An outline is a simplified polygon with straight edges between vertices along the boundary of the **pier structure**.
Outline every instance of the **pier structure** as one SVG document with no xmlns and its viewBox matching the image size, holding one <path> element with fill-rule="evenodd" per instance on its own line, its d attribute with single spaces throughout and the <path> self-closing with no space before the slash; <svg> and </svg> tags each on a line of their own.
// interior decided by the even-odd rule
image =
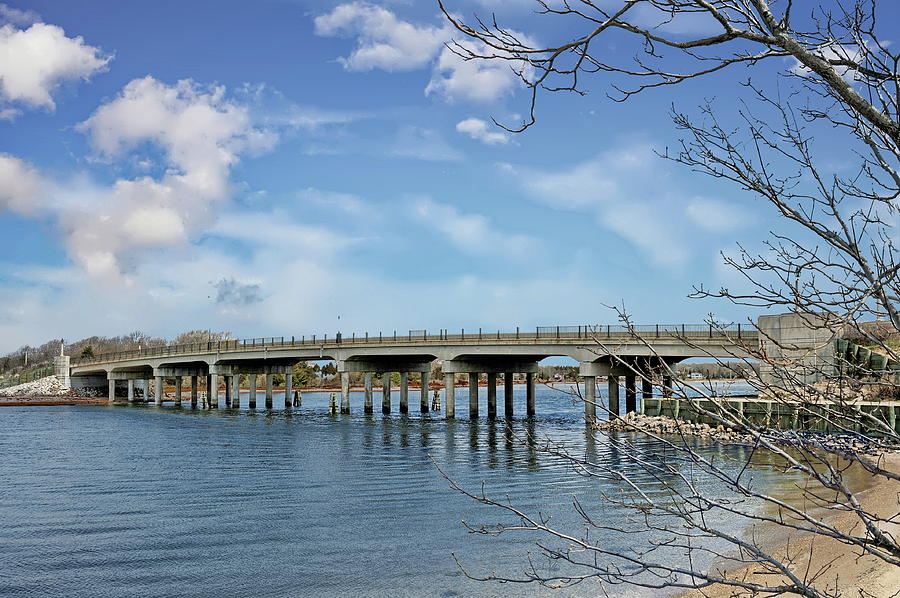
<svg viewBox="0 0 900 598">
<path fill-rule="evenodd" d="M 363 373 L 366 414 L 374 411 L 373 379 L 380 378 L 382 389 L 381 409 L 384 414 L 393 412 L 391 374 L 399 374 L 399 413 L 409 413 L 410 380 L 419 382 L 419 410 L 429 411 L 429 384 L 443 385 L 445 417 L 456 418 L 456 383 L 469 380 L 468 417 L 477 418 L 481 412 L 478 378 L 487 377 L 486 416 L 497 418 L 497 376 L 503 377 L 503 417 L 514 417 L 513 388 L 515 377 L 524 375 L 526 386 L 526 416 L 536 416 L 535 378 L 540 360 L 554 356 L 569 357 L 578 363 L 583 392 L 585 418 L 593 421 L 597 416 L 597 382 L 609 384 L 609 410 L 614 414 L 637 411 L 637 378 L 643 379 L 640 390 L 643 398 L 655 396 L 652 380 L 661 379 L 659 396 L 669 396 L 672 379 L 656 376 L 661 367 L 692 357 L 746 357 L 758 344 L 757 331 L 736 326 L 723 330 L 703 325 L 655 325 L 629 328 L 614 326 L 555 326 L 509 332 L 439 332 L 411 331 L 407 334 L 347 334 L 236 340 L 158 347 L 72 359 L 69 374 L 77 387 L 105 380 L 111 402 L 117 399 L 119 382 L 127 383 L 127 399 L 134 400 L 135 381 L 144 381 L 156 405 L 171 400 L 180 405 L 183 399 L 182 386 L 189 379 L 191 406 L 197 406 L 201 379 L 205 379 L 205 406 L 217 408 L 223 398 L 225 408 L 241 407 L 240 379 L 243 374 L 249 384 L 248 408 L 255 409 L 261 380 L 266 409 L 273 409 L 273 375 L 285 376 L 285 407 L 290 408 L 293 366 L 300 361 L 334 360 L 341 381 L 340 413 L 350 413 L 350 373 Z M 442 367 L 443 381 L 428 379 L 435 361 Z M 166 380 L 175 385 L 175 394 L 166 397 L 163 391 Z M 620 403 L 622 379 L 624 383 L 624 406 Z"/>
</svg>

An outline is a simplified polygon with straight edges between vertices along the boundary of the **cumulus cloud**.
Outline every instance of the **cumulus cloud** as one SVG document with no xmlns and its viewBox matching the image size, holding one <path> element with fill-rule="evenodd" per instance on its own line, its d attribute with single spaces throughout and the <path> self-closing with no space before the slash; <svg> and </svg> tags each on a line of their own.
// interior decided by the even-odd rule
<svg viewBox="0 0 900 598">
<path fill-rule="evenodd" d="M 388 71 L 402 71 L 420 68 L 429 63 L 449 36 L 447 27 L 418 26 L 398 18 L 390 11 L 382 7 L 363 2 L 353 2 L 338 6 L 329 13 L 315 17 L 315 33 L 322 36 L 344 35 L 357 37 L 357 46 L 350 56 L 338 59 L 346 69 L 352 71 L 368 71 L 376 68 Z"/>
<path fill-rule="evenodd" d="M 31 107 L 56 108 L 51 93 L 64 80 L 81 79 L 86 80 L 96 73 L 104 70 L 112 57 L 104 55 L 98 48 L 86 44 L 81 37 L 68 38 L 63 29 L 58 26 L 36 22 L 25 29 L 18 29 L 10 23 L 0 27 L 0 103 L 17 102 Z"/>
<path fill-rule="evenodd" d="M 35 11 L 18 9 L 0 2 L 0 23 L 24 26 L 30 25 L 40 20 L 39 16 Z"/>
<path fill-rule="evenodd" d="M 468 118 L 456 124 L 456 130 L 461 133 L 466 134 L 473 139 L 477 140 L 489 145 L 502 144 L 508 143 L 509 139 L 508 134 L 499 130 L 485 121 L 477 118 Z"/>
<path fill-rule="evenodd" d="M 425 90 L 426 95 L 438 95 L 449 101 L 464 100 L 478 102 L 488 102 L 497 100 L 504 96 L 509 95 L 517 88 L 521 80 L 513 70 L 514 65 L 521 69 L 521 64 L 513 63 L 503 59 L 491 60 L 465 60 L 450 48 L 445 47 L 441 52 L 434 69 L 432 77 Z M 459 45 L 475 54 L 482 55 L 494 53 L 482 44 L 469 41 L 459 41 Z"/>
<path fill-rule="evenodd" d="M 44 185 L 39 172 L 29 164 L 11 155 L 0 153 L 0 210 L 8 209 L 22 215 L 29 215 L 34 214 L 44 201 Z"/>
</svg>

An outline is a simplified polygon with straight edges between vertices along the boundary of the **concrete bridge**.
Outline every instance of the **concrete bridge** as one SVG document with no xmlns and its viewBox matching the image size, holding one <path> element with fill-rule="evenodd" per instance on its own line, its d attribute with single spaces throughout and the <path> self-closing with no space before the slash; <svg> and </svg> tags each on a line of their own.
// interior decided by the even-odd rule
<svg viewBox="0 0 900 598">
<path fill-rule="evenodd" d="M 373 376 L 382 375 L 382 412 L 391 412 L 390 373 L 400 372 L 400 413 L 408 412 L 410 373 L 420 380 L 420 410 L 428 411 L 429 376 L 434 361 L 442 364 L 446 418 L 456 417 L 455 386 L 458 373 L 469 375 L 469 417 L 479 417 L 478 375 L 487 374 L 487 416 L 497 416 L 497 375 L 504 377 L 504 414 L 513 417 L 513 375 L 525 373 L 527 386 L 526 401 L 528 417 L 536 414 L 534 376 L 542 359 L 556 355 L 576 360 L 585 390 L 585 417 L 594 419 L 597 377 L 605 377 L 609 385 L 610 409 L 619 412 L 620 376 L 625 378 L 625 411 L 636 410 L 636 371 L 654 379 L 653 372 L 663 362 L 670 364 L 692 357 L 745 357 L 759 345 L 757 329 L 737 325 L 722 330 L 707 325 L 585 326 L 553 326 L 502 332 L 440 330 L 437 334 L 415 329 L 403 334 L 345 334 L 234 340 L 158 347 L 72 359 L 69 369 L 72 387 L 108 386 L 109 400 L 114 402 L 118 383 L 126 383 L 128 400 L 133 400 L 135 381 L 143 381 L 146 394 L 151 380 L 155 387 L 155 403 L 162 404 L 164 380 L 171 379 L 175 382 L 175 402 L 181 404 L 183 378 L 190 378 L 191 405 L 198 404 L 198 378 L 206 377 L 206 389 L 214 389 L 218 405 L 219 376 L 224 378 L 225 405 L 238 407 L 240 374 L 248 374 L 250 383 L 249 408 L 255 408 L 258 377 L 265 377 L 265 407 L 273 408 L 273 374 L 285 375 L 285 401 L 291 400 L 293 366 L 300 361 L 334 360 L 341 379 L 341 413 L 350 413 L 350 372 L 362 372 L 365 380 L 365 412 L 373 412 Z M 672 380 L 667 376 L 660 379 L 663 397 L 670 394 Z M 643 378 L 641 391 L 646 397 L 653 396 L 653 384 Z"/>
</svg>

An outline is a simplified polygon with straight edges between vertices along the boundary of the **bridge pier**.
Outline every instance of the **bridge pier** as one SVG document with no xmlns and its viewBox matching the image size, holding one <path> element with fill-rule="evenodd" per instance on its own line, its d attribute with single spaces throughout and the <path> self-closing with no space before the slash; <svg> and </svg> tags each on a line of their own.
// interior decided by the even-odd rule
<svg viewBox="0 0 900 598">
<path fill-rule="evenodd" d="M 479 414 L 479 373 L 473 372 L 468 374 L 469 382 L 469 415 L 470 419 L 477 419 Z"/>
<path fill-rule="evenodd" d="M 108 379 L 108 402 L 112 404 L 115 400 L 116 386 L 116 379 Z"/>
<path fill-rule="evenodd" d="M 409 372 L 404 371 L 400 373 L 400 403 L 399 410 L 401 414 L 407 414 L 409 410 L 408 403 L 408 399 L 409 389 L 408 385 L 409 379 Z"/>
<path fill-rule="evenodd" d="M 248 409 L 256 409 L 257 405 L 257 395 L 258 377 L 256 373 L 250 373 L 249 376 L 249 390 Z"/>
<path fill-rule="evenodd" d="M 534 417 L 536 414 L 535 391 L 535 383 L 534 374 L 531 372 L 526 372 L 526 399 L 527 417 Z"/>
<path fill-rule="evenodd" d="M 135 389 L 134 379 L 127 379 L 127 398 L 129 403 L 134 402 L 134 387 Z"/>
<path fill-rule="evenodd" d="M 154 390 L 155 394 L 154 400 L 156 405 L 162 405 L 163 399 L 163 388 L 164 378 L 158 375 L 154 377 L 155 386 Z"/>
<path fill-rule="evenodd" d="M 229 409 L 232 407 L 232 380 L 233 376 L 229 375 L 223 375 L 224 388 L 225 400 L 225 407 Z"/>
<path fill-rule="evenodd" d="M 636 412 L 636 378 L 634 374 L 625 374 L 626 400 L 626 413 Z"/>
<path fill-rule="evenodd" d="M 391 372 L 382 372 L 382 414 L 390 414 L 391 410 Z"/>
<path fill-rule="evenodd" d="M 293 373 L 285 374 L 285 409 L 292 407 L 293 383 Z M 348 405 L 348 414 L 349 412 L 349 403 Z"/>
<path fill-rule="evenodd" d="M 447 419 L 455 419 L 455 373 L 445 373 L 444 377 L 445 395 L 446 393 L 445 402 L 445 415 Z"/>
<path fill-rule="evenodd" d="M 496 392 L 497 374 L 490 371 L 487 375 L 487 415 L 489 419 L 495 419 L 497 414 L 497 401 Z"/>
<path fill-rule="evenodd" d="M 183 378 L 180 376 L 175 376 L 175 407 L 181 407 L 182 399 L 182 388 Z"/>
<path fill-rule="evenodd" d="M 648 372 L 644 372 L 642 380 L 642 399 L 652 399 L 654 395 L 652 381 L 650 377 L 652 375 Z"/>
<path fill-rule="evenodd" d="M 341 397 L 340 414 L 350 414 L 350 372 L 345 371 L 340 373 L 341 387 Z"/>
<path fill-rule="evenodd" d="M 240 409 L 240 373 L 233 373 L 231 380 L 232 384 L 231 385 L 232 388 L 231 392 L 232 396 L 232 408 L 236 409 Z"/>
<path fill-rule="evenodd" d="M 619 394 L 619 390 L 620 388 L 618 375 L 608 375 L 608 384 L 609 406 L 610 417 L 616 417 L 620 415 Z"/>
<path fill-rule="evenodd" d="M 364 391 L 365 395 L 364 404 L 364 414 L 371 414 L 374 412 L 373 403 L 373 372 L 364 372 Z"/>
<path fill-rule="evenodd" d="M 269 373 L 265 373 L 265 408 L 270 411 L 273 407 L 273 374 Z"/>
<path fill-rule="evenodd" d="M 198 377 L 199 376 L 195 375 L 190 376 L 191 382 L 191 407 L 196 409 L 198 400 Z"/>
<path fill-rule="evenodd" d="M 512 418 L 514 414 L 514 406 L 513 402 L 514 394 L 514 381 L 512 372 L 504 372 L 504 393 L 505 415 L 506 418 Z"/>
<path fill-rule="evenodd" d="M 596 394 L 596 377 L 592 375 L 588 376 L 584 376 L 583 378 L 585 390 L 584 397 L 584 404 L 585 420 L 588 422 L 592 422 L 596 421 L 596 403 L 597 399 Z"/>
<path fill-rule="evenodd" d="M 428 396 L 429 386 L 429 371 L 422 371 L 420 374 L 421 378 L 420 393 L 420 411 L 426 414 L 429 410 Z"/>
</svg>

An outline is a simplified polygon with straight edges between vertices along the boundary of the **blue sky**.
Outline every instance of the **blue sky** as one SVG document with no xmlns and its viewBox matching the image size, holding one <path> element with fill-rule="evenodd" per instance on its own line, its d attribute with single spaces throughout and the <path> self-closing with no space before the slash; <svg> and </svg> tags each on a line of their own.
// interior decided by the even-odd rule
<svg viewBox="0 0 900 598">
<path fill-rule="evenodd" d="M 490 123 L 492 117 L 515 125 L 527 107 L 527 96 L 503 65 L 460 64 L 442 46 L 452 35 L 433 2 L 229 1 L 95 1 L 83 2 L 10 2 L 0 7 L 0 196 L 0 352 L 53 338 L 119 334 L 134 330 L 170 337 L 185 329 L 230 330 L 242 337 L 383 330 L 484 328 L 615 322 L 606 304 L 624 304 L 640 323 L 701 322 L 710 311 L 728 320 L 750 315 L 725 303 L 687 299 L 693 284 L 736 285 L 738 277 L 721 265 L 720 251 L 733 251 L 738 240 L 753 248 L 775 224 L 770 210 L 736 188 L 701 177 L 654 155 L 679 139 L 668 114 L 673 105 L 689 111 L 705 97 L 732 106 L 745 72 L 728 73 L 614 103 L 606 99 L 607 82 L 592 81 L 587 96 L 543 95 L 537 125 L 521 135 L 508 135 Z M 531 15 L 527 1 L 460 0 L 452 5 L 463 14 L 492 11 L 537 39 L 557 33 Z M 633 54 L 613 38 L 606 51 Z"/>
</svg>

